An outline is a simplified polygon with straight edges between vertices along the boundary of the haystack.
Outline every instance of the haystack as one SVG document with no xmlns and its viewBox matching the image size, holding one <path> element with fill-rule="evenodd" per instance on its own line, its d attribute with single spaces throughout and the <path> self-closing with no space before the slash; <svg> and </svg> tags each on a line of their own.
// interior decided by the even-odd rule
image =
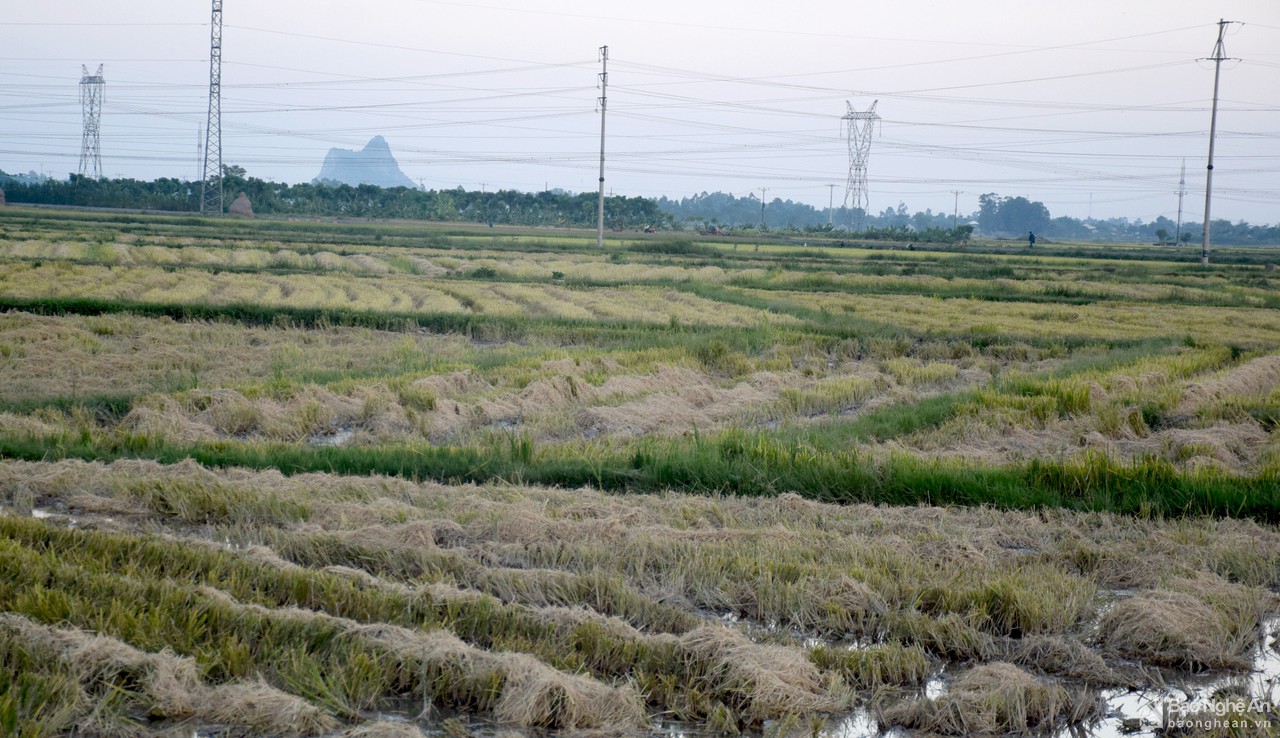
<svg viewBox="0 0 1280 738">
<path fill-rule="evenodd" d="M 255 218 L 254 213 L 249 199 L 245 193 L 241 192 L 228 208 L 228 214 L 234 216 L 248 218 Z"/>
</svg>

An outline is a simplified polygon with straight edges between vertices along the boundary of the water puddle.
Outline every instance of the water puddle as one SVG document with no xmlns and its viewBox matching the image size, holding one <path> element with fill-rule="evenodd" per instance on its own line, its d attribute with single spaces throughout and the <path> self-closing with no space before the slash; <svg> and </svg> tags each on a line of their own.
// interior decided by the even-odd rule
<svg viewBox="0 0 1280 738">
<path fill-rule="evenodd" d="M 350 442 L 356 432 L 348 427 L 342 427 L 337 429 L 331 433 L 317 434 L 306 438 L 306 443 L 313 446 L 326 447 L 334 447 L 343 446 Z"/>
<path fill-rule="evenodd" d="M 1177 681 L 1171 680 L 1163 686 L 1132 692 L 1123 688 L 1102 691 L 1101 696 L 1105 702 L 1104 717 L 1093 725 L 1066 727 L 1055 733 L 1053 738 L 1155 738 L 1164 724 L 1199 711 L 1207 711 L 1207 716 L 1230 720 L 1231 712 L 1222 717 L 1225 701 L 1241 700 L 1246 706 L 1251 702 L 1275 713 L 1280 706 L 1280 619 L 1275 617 L 1264 625 L 1265 634 L 1255 652 L 1252 672 L 1232 675 L 1195 676 L 1187 675 Z M 908 738 L 913 733 L 900 729 L 883 730 L 868 710 L 864 709 L 828 722 L 819 738 Z M 935 674 L 927 681 L 922 691 L 924 697 L 935 699 L 946 694 L 949 682 L 945 674 Z M 1273 726 L 1280 726 L 1273 717 Z"/>
<path fill-rule="evenodd" d="M 908 732 L 896 730 L 881 731 L 877 722 L 867 710 L 861 710 L 842 719 L 837 723 L 822 732 L 822 738 L 864 738 L 870 736 L 881 738 L 887 738 L 891 736 L 895 738 L 908 736 Z"/>
<path fill-rule="evenodd" d="M 1198 709 L 1214 709 L 1225 689 L 1233 697 L 1257 700 L 1274 710 L 1280 703 L 1280 652 L 1275 648 L 1280 636 L 1280 617 L 1265 624 L 1265 635 L 1254 656 L 1254 670 L 1248 674 L 1206 677 L 1188 676 L 1181 682 L 1135 692 L 1120 689 L 1104 691 L 1102 695 L 1106 703 L 1105 717 L 1092 726 L 1072 726 L 1053 733 L 1053 738 L 1155 738 L 1167 715 L 1172 719 Z M 367 719 L 415 725 L 431 738 L 518 736 L 522 738 L 547 738 L 546 732 L 512 729 L 483 717 L 428 707 L 425 711 L 407 703 L 392 711 L 366 715 Z M 817 738 L 912 738 L 919 734 L 899 728 L 883 730 L 870 710 L 864 708 L 843 716 L 831 718 L 817 734 Z M 713 734 L 698 726 L 658 718 L 645 732 L 655 738 L 712 738 Z M 918 694 L 933 700 L 946 694 L 949 682 L 956 674 L 945 670 L 930 677 Z M 226 734 L 216 726 L 195 730 L 192 738 L 225 738 Z M 727 623 L 737 619 L 731 614 L 722 617 Z"/>
<path fill-rule="evenodd" d="M 1178 681 L 1171 681 L 1162 687 L 1133 692 L 1125 690 L 1111 690 L 1102 692 L 1108 707 L 1104 719 L 1083 733 L 1091 738 L 1114 738 L 1138 736 L 1156 736 L 1167 721 L 1199 712 L 1230 718 L 1230 712 L 1222 716 L 1225 703 L 1239 700 L 1246 705 L 1253 703 L 1273 712 L 1280 707 L 1280 652 L 1275 647 L 1280 638 L 1280 618 L 1275 618 L 1264 624 L 1264 635 L 1254 655 L 1252 671 L 1246 674 L 1209 676 L 1190 676 Z M 1060 738 L 1074 738 L 1079 732 L 1059 732 Z"/>
</svg>

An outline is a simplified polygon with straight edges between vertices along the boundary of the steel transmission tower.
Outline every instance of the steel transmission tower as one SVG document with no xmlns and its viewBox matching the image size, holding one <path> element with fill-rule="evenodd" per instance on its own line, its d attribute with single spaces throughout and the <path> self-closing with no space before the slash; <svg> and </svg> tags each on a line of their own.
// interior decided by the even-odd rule
<svg viewBox="0 0 1280 738">
<path fill-rule="evenodd" d="M 861 208 L 864 217 L 869 204 L 869 191 L 867 175 L 867 166 L 870 152 L 872 132 L 875 122 L 880 119 L 875 110 L 878 100 L 865 112 L 855 111 L 847 100 L 848 111 L 843 118 L 847 125 L 847 136 L 849 156 L 849 169 L 844 204 L 851 227 L 853 208 Z"/>
<path fill-rule="evenodd" d="M 86 66 L 82 65 L 83 74 L 80 83 L 80 100 L 82 105 L 83 123 L 82 145 L 78 173 L 82 176 L 91 176 L 96 179 L 103 178 L 99 140 L 101 112 L 104 99 L 105 82 L 103 75 L 103 67 L 100 63 L 95 74 L 91 74 Z"/>
<path fill-rule="evenodd" d="M 212 0 L 209 97 L 208 102 L 208 117 L 205 134 L 203 175 L 201 185 L 201 213 L 221 215 L 223 211 L 223 175 L 220 127 L 220 103 L 223 5 L 222 0 Z"/>
</svg>

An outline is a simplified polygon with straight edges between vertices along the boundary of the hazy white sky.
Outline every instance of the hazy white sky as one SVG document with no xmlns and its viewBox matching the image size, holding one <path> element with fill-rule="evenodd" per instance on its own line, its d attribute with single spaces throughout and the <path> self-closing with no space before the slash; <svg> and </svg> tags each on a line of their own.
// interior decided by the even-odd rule
<svg viewBox="0 0 1280 738">
<path fill-rule="evenodd" d="M 677 196 L 716 190 L 803 201 L 822 207 L 843 200 L 849 160 L 841 120 L 847 101 L 863 111 L 877 100 L 880 117 L 869 165 L 871 210 L 894 206 L 941 211 L 973 211 L 982 192 L 1021 195 L 1045 202 L 1055 216 L 1175 218 L 1180 164 L 1187 161 L 1186 220 L 1201 218 L 1213 74 L 1212 55 L 1219 17 L 1243 22 L 1229 27 L 1222 73 L 1213 216 L 1257 223 L 1280 223 L 1280 3 L 1275 0 L 952 0 L 863 3 L 651 0 L 641 3 L 564 0 L 369 0 L 224 0 L 222 158 L 260 177 L 296 183 L 314 178 L 329 147 L 360 148 L 374 135 L 384 134 L 407 175 L 429 187 L 595 190 L 600 132 L 597 47 L 609 45 L 607 188 L 616 195 Z M 75 172 L 81 141 L 80 66 L 103 64 L 107 86 L 100 141 L 107 176 L 198 178 L 197 133 L 206 118 L 210 1 L 52 0 L 7 7 L 0 21 L 0 170 Z"/>
</svg>

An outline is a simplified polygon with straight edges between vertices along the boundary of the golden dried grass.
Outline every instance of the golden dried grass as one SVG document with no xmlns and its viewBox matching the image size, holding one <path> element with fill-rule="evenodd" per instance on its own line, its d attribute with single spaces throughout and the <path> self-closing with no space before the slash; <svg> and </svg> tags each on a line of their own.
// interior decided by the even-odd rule
<svg viewBox="0 0 1280 738">
<path fill-rule="evenodd" d="M 1122 675 L 1107 665 L 1102 656 L 1079 641 L 1057 635 L 1028 637 L 1021 641 L 1011 656 L 1011 661 L 1017 665 L 1034 669 L 1048 675 L 1096 687 L 1120 685 L 1133 686 L 1134 679 Z"/>
<path fill-rule="evenodd" d="M 1057 684 L 1041 681 L 1012 664 L 997 662 L 976 667 L 957 678 L 946 695 L 933 699 L 918 699 L 901 702 L 883 711 L 881 723 L 945 735 L 1012 734 L 1027 735 L 1085 721 L 1100 713 L 1101 702 L 1096 696 L 1083 691 L 1072 692 Z"/>
<path fill-rule="evenodd" d="M 204 717 L 215 722 L 245 726 L 258 733 L 266 735 L 292 735 L 315 736 L 333 732 L 339 725 L 334 718 L 306 700 L 282 691 L 260 679 L 254 682 L 223 685 L 212 688 L 206 695 L 200 713 Z"/>
<path fill-rule="evenodd" d="M 1184 390 L 1182 399 L 1174 412 L 1192 416 L 1201 407 L 1230 396 L 1264 395 L 1280 383 L 1280 355 L 1272 354 L 1256 358 L 1204 380 L 1191 383 Z"/>
<path fill-rule="evenodd" d="M 304 699 L 278 690 L 260 679 L 249 683 L 235 683 L 210 687 L 201 681 L 199 667 L 194 659 L 167 652 L 147 653 L 117 639 L 72 628 L 58 628 L 39 624 L 12 613 L 0 613 L 0 630 L 19 638 L 26 645 L 62 663 L 74 676 L 83 691 L 80 726 L 92 733 L 119 730 L 118 724 L 102 724 L 93 703 L 117 689 L 138 690 L 147 711 L 167 718 L 190 718 L 248 729 L 260 734 L 314 736 L 333 731 L 339 726 L 336 720 Z"/>
<path fill-rule="evenodd" d="M 209 423 L 193 419 L 175 398 L 162 395 L 151 395 L 136 402 L 119 424 L 120 429 L 136 435 L 162 438 L 175 443 L 189 444 L 215 437 L 219 430 Z"/>
<path fill-rule="evenodd" d="M 159 713 L 171 717 L 186 717 L 203 711 L 199 703 L 204 690 L 198 665 L 193 659 L 176 655 L 171 652 L 147 653 L 117 639 L 76 629 L 61 629 L 39 624 L 12 613 L 0 613 L 0 627 L 39 651 L 48 654 L 67 666 L 85 690 L 99 692 L 111 685 L 130 684 L 143 693 Z"/>
<path fill-rule="evenodd" d="M 680 640 L 681 647 L 692 658 L 697 660 L 709 679 L 740 695 L 745 704 L 744 717 L 753 722 L 790 713 L 830 712 L 848 708 L 850 695 L 842 693 L 841 685 L 830 683 L 804 653 L 795 649 L 754 643 L 741 632 L 727 627 L 708 625 L 685 634 Z"/>
<path fill-rule="evenodd" d="M 1149 664 L 1194 670 L 1208 668 L 1248 668 L 1249 662 L 1245 653 L 1252 643 L 1243 638 L 1226 618 L 1203 600 L 1185 592 L 1165 590 L 1151 590 L 1120 601 L 1105 613 L 1099 623 L 1099 639 L 1103 646 L 1127 657 L 1140 659 Z"/>
<path fill-rule="evenodd" d="M 0 399 L 19 400 L 75 396 L 88 398 L 178 391 L 196 386 L 204 388 L 235 388 L 271 377 L 297 381 L 319 374 L 331 374 L 337 369 L 359 376 L 386 374 L 389 367 L 402 368 L 404 334 L 360 328 L 337 327 L 321 329 L 262 327 L 144 317 L 125 313 L 105 316 L 44 316 L 13 312 L 0 314 L 0 354 L 9 353 L 0 363 Z M 425 357 L 456 357 L 470 350 L 465 336 L 416 335 L 412 339 Z M 425 358 L 408 362 L 411 369 L 426 363 Z"/>
<path fill-rule="evenodd" d="M 80 496 L 91 496 L 99 510 L 133 509 L 124 527 L 167 532 L 194 541 L 202 534 L 247 545 L 266 542 L 278 554 L 246 555 L 281 568 L 345 565 L 342 575 L 401 596 L 421 583 L 423 602 L 489 607 L 496 599 L 531 605 L 520 612 L 559 634 L 600 629 L 614 642 L 687 654 L 691 664 L 707 665 L 707 692 L 747 694 L 742 686 L 759 677 L 774 701 L 733 705 L 748 721 L 782 706 L 781 694 L 813 694 L 813 682 L 731 670 L 728 662 L 808 661 L 805 651 L 789 645 L 763 657 L 736 651 L 749 637 L 714 648 L 696 640 L 673 648 L 670 634 L 697 631 L 683 618 L 728 611 L 775 620 L 808 635 L 866 631 L 957 662 L 1010 659 L 1027 668 L 1080 683 L 1127 683 L 1099 668 L 1099 659 L 1163 659 L 1160 643 L 1138 643 L 1122 653 L 1117 637 L 1098 646 L 1084 640 L 1078 624 L 1098 603 L 1078 601 L 1096 587 L 1177 590 L 1219 618 L 1224 637 L 1242 652 L 1257 641 L 1256 620 L 1273 605 L 1262 595 L 1280 582 L 1280 533 L 1272 526 L 1237 520 L 1140 520 L 1099 513 L 826 505 L 788 495 L 773 500 L 666 495 L 609 496 L 587 489 L 421 484 L 396 479 L 205 469 L 192 462 L 171 466 L 136 461 L 112 463 L 2 461 L 0 465 L 0 500 L 22 496 L 57 508 Z M 243 523 L 190 530 L 155 512 L 147 518 L 135 503 L 159 491 L 178 503 L 182 493 L 227 495 L 244 501 Z M 1037 638 L 1004 639 L 1013 626 Z M 829 687 L 822 667 L 817 695 Z M 624 601 L 631 610 L 604 610 Z"/>
<path fill-rule="evenodd" d="M 650 435 L 670 435 L 714 429 L 751 413 L 751 409 L 772 401 L 778 394 L 764 385 L 753 382 L 740 382 L 728 388 L 719 388 L 703 373 L 674 367 L 661 369 L 652 380 L 620 380 L 611 385 L 608 381 L 599 389 L 597 395 L 620 396 L 638 389 L 648 389 L 656 385 L 661 388 L 642 397 L 619 405 L 589 406 L 578 413 L 575 422 L 584 431 L 618 437 L 630 437 Z"/>
<path fill-rule="evenodd" d="M 488 673 L 501 674 L 501 690 L 493 705 L 493 716 L 500 721 L 528 727 L 555 729 L 588 729 L 638 727 L 645 722 L 644 708 L 636 693 L 628 687 L 613 687 L 585 676 L 566 674 L 550 667 L 527 654 L 490 652 L 470 646 L 452 634 L 441 631 L 421 632 L 383 624 L 356 626 L 350 633 L 366 642 L 376 644 L 402 657 L 439 668 L 459 669 L 471 681 L 484 681 Z"/>
</svg>

